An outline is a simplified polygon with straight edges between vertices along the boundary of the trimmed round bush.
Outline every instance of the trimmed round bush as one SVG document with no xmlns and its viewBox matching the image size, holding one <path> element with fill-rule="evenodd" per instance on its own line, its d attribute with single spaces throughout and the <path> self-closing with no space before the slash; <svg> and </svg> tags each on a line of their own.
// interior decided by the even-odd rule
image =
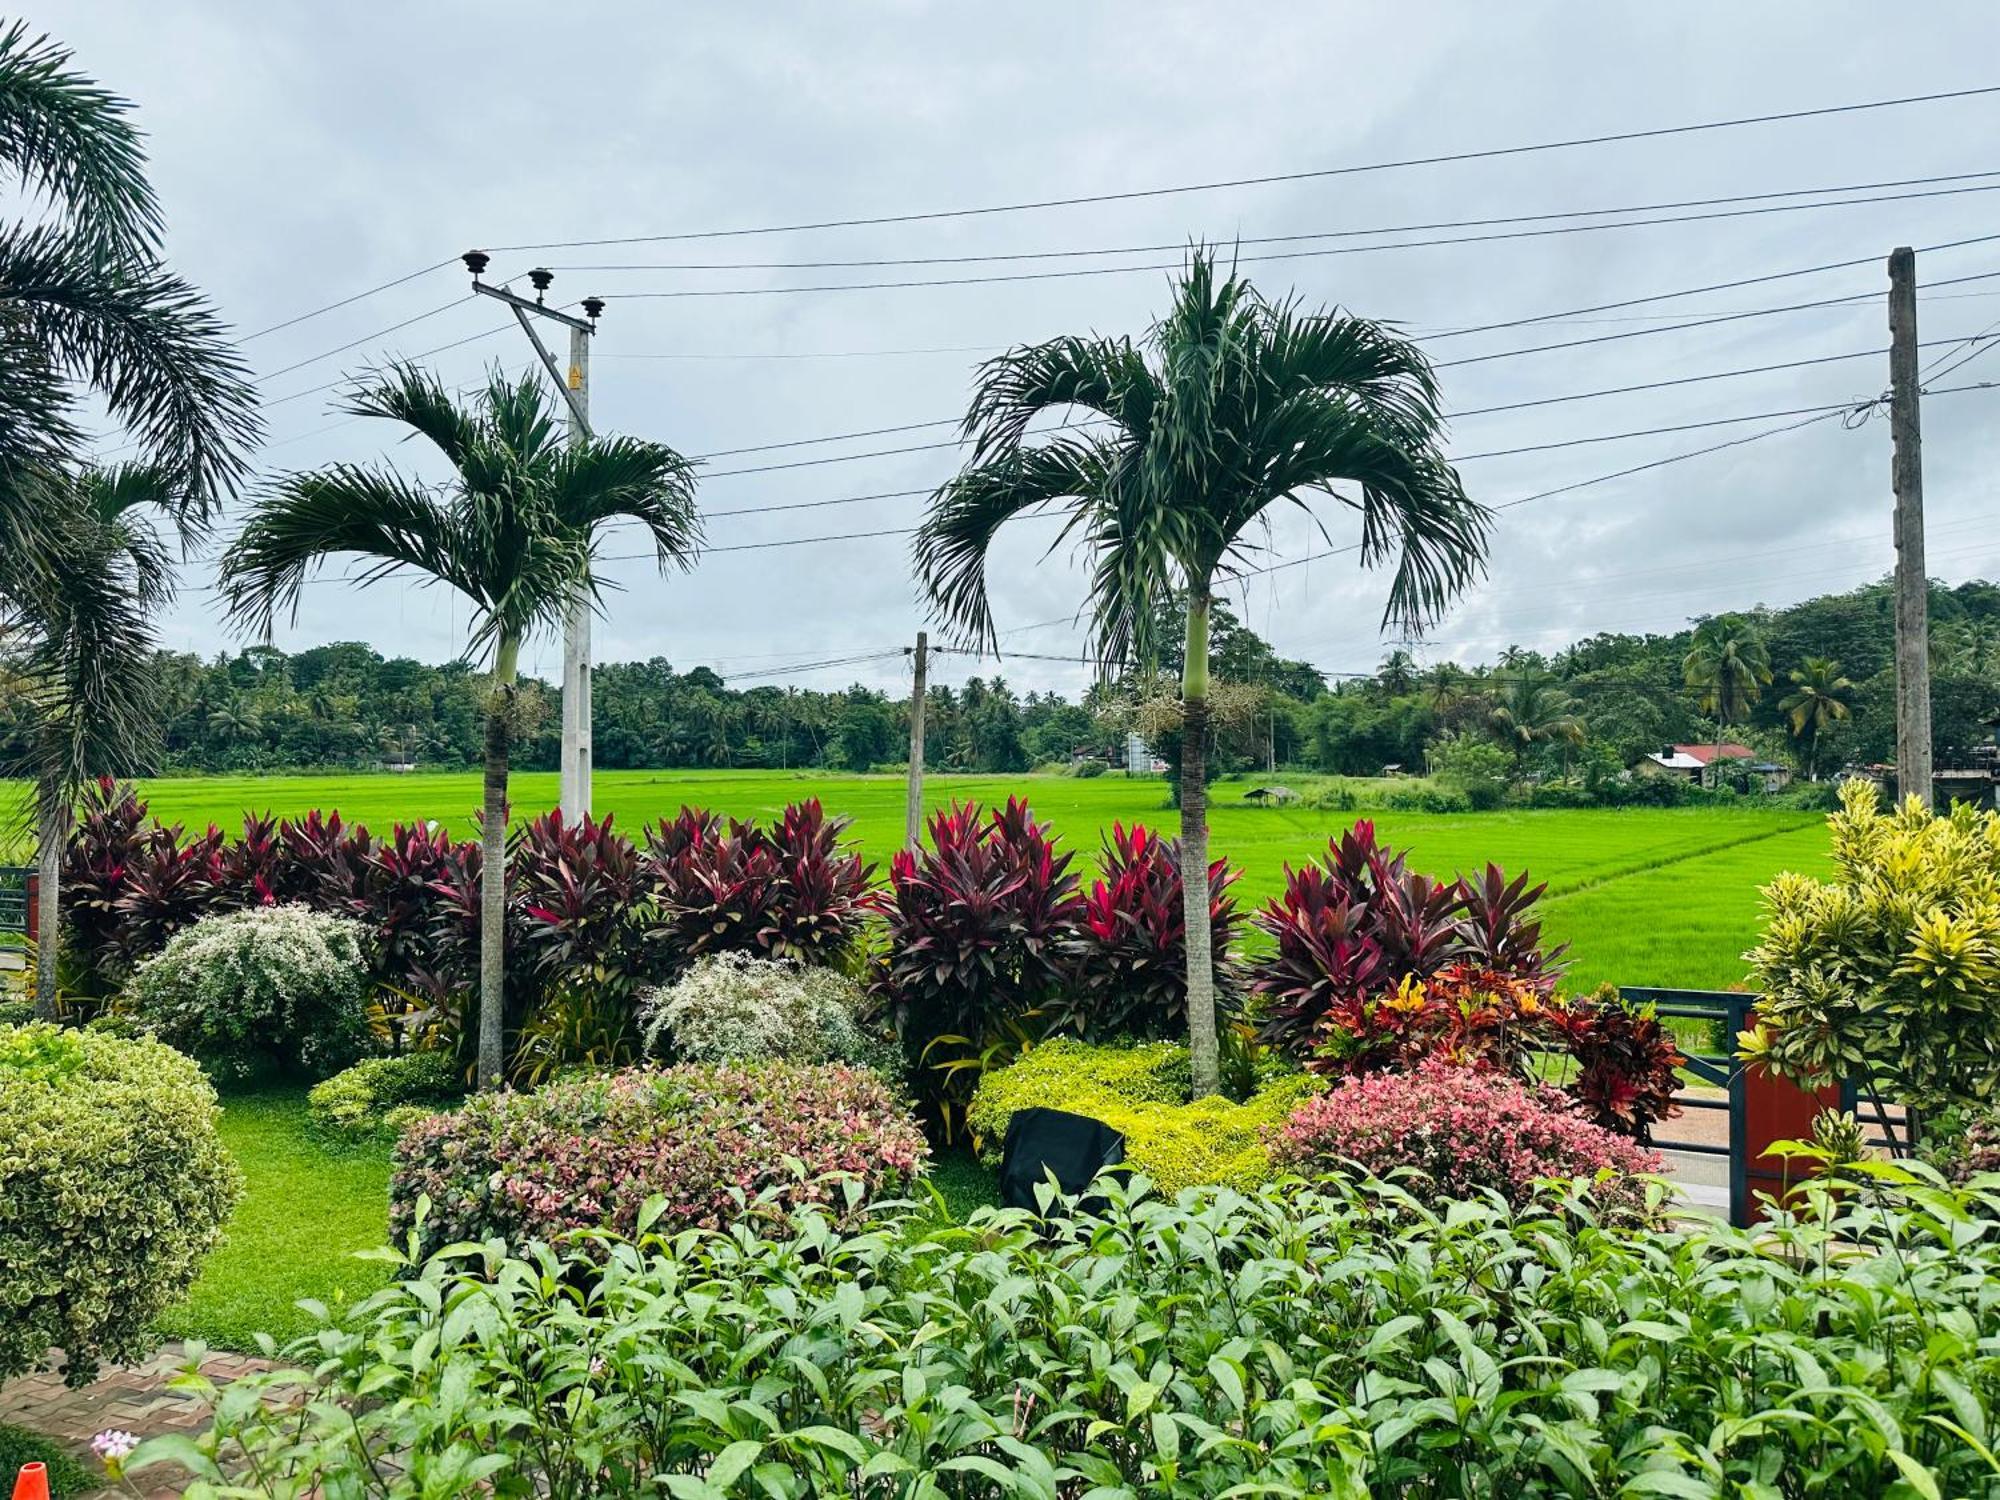
<svg viewBox="0 0 2000 1500">
<path fill-rule="evenodd" d="M 40 1023 L 0 1029 L 0 1380 L 38 1368 L 51 1348 L 62 1351 L 70 1384 L 88 1383 L 101 1360 L 125 1364 L 144 1357 L 158 1341 L 148 1330 L 156 1316 L 184 1296 L 241 1193 L 240 1173 L 218 1139 L 215 1090 L 194 1062 L 156 1041 L 66 1030 Z"/>
<path fill-rule="evenodd" d="M 364 956 L 364 930 L 356 921 L 296 905 L 255 908 L 209 917 L 176 934 L 161 952 L 139 965 L 125 993 L 134 1015 L 148 1031 L 203 1063 L 218 1078 L 235 1081 L 273 1074 L 325 1078 L 363 1056 L 370 1041 L 366 1010 L 372 989 Z"/>
<path fill-rule="evenodd" d="M 317 1133 L 344 1142 L 393 1141 L 410 1122 L 457 1104 L 465 1094 L 463 1073 L 452 1054 L 440 1049 L 366 1059 L 312 1087 L 308 1095 L 309 1116 Z"/>
<path fill-rule="evenodd" d="M 728 951 L 699 958 L 677 982 L 649 992 L 642 1001 L 647 1051 L 683 1062 L 843 1062 L 872 1068 L 894 1078 L 902 1072 L 901 1048 L 890 1038 L 875 1035 L 858 1019 L 866 998 L 860 986 L 836 970 L 764 958 L 746 951 Z"/>
<path fill-rule="evenodd" d="M 1271 1145 L 1273 1165 L 1320 1179 L 1361 1174 L 1386 1179 L 1402 1168 L 1422 1174 L 1405 1182 L 1417 1196 L 1434 1204 L 1496 1193 L 1517 1207 L 1526 1203 L 1541 1180 L 1589 1178 L 1599 1183 L 1597 1202 L 1624 1211 L 1643 1207 L 1645 1194 L 1637 1175 L 1662 1171 L 1661 1157 L 1586 1119 L 1568 1097 L 1552 1087 L 1527 1085 L 1508 1074 L 1432 1060 L 1412 1071 L 1353 1078 L 1299 1106 Z"/>
<path fill-rule="evenodd" d="M 1216 1095 L 1190 1103 L 1191 1069 L 1188 1048 L 1164 1042 L 1129 1046 L 1097 1046 L 1056 1038 L 1033 1047 L 1010 1066 L 984 1074 L 966 1116 L 985 1160 L 997 1164 L 1008 1123 L 1017 1110 L 1040 1107 L 1059 1109 L 1093 1118 L 1121 1132 L 1126 1138 L 1126 1164 L 1145 1175 L 1163 1192 L 1171 1194 L 1191 1186 L 1217 1184 L 1252 1190 L 1272 1175 L 1268 1139 L 1288 1118 L 1301 1099 L 1322 1085 L 1309 1074 L 1288 1074 L 1273 1079 L 1244 1102 Z"/>
<path fill-rule="evenodd" d="M 391 1185 L 391 1228 L 399 1243 L 414 1228 L 426 1247 L 498 1236 L 516 1247 L 584 1228 L 633 1233 L 644 1202 L 659 1194 L 667 1226 L 718 1227 L 750 1213 L 764 1232 L 780 1232 L 791 1208 L 813 1202 L 845 1210 L 906 1189 L 923 1170 L 927 1150 L 921 1133 L 882 1079 L 863 1068 L 775 1063 L 756 1067 L 698 1065 L 561 1079 L 532 1094 L 504 1092 L 479 1095 L 460 1110 L 411 1124 L 398 1142 Z M 424 1197 L 430 1205 L 420 1224 L 417 1208 Z M 840 1178 L 859 1189 L 853 1203 Z"/>
</svg>

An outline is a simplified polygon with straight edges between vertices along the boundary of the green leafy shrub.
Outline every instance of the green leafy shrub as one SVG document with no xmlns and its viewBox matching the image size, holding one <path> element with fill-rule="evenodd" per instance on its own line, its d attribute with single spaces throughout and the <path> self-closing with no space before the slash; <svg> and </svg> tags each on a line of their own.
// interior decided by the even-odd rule
<svg viewBox="0 0 2000 1500">
<path fill-rule="evenodd" d="M 903 1078 L 902 1050 L 893 1036 L 879 1035 L 858 1018 L 868 1002 L 861 986 L 836 970 L 762 958 L 745 951 L 727 951 L 698 958 L 682 978 L 641 998 L 646 1050 L 682 1062 L 751 1063 L 779 1060 L 810 1063 L 841 1062 L 873 1068 L 893 1081 Z"/>
<path fill-rule="evenodd" d="M 238 1080 L 273 1074 L 324 1078 L 359 1059 L 370 1043 L 366 1009 L 372 989 L 363 952 L 364 930 L 353 920 L 294 906 L 252 908 L 209 917 L 174 935 L 161 952 L 139 965 L 126 992 L 133 1013 L 146 1028 L 171 1045 L 194 1056 L 219 1077 Z"/>
<path fill-rule="evenodd" d="M 88 1383 L 101 1359 L 126 1364 L 144 1356 L 156 1341 L 149 1330 L 154 1317 L 184 1295 L 237 1200 L 241 1179 L 217 1134 L 215 1091 L 193 1062 L 151 1039 L 132 1040 L 36 1024 L 0 1030 L 0 1380 L 37 1368 L 51 1349 L 62 1350 L 70 1383 Z"/>
<path fill-rule="evenodd" d="M 1912 800 L 1896 812 L 1881 812 L 1873 784 L 1856 779 L 1842 785 L 1842 810 L 1829 818 L 1836 875 L 1830 883 L 1785 873 L 1763 890 L 1767 921 L 1759 945 L 1746 955 L 1760 1000 L 1747 1053 L 1812 1084 L 1835 1078 L 1854 1079 L 1923 1110 L 2000 1099 L 2000 1029 L 1994 996 L 2000 992 L 2000 816 L 1961 805 L 1935 817 Z"/>
<path fill-rule="evenodd" d="M 985 1159 L 996 1163 L 1008 1123 L 1016 1110 L 1039 1107 L 1061 1109 L 1102 1121 L 1126 1136 L 1126 1162 L 1169 1194 L 1199 1183 L 1253 1188 L 1271 1175 L 1268 1140 L 1318 1084 L 1306 1075 L 1291 1074 L 1272 1080 L 1243 1103 L 1216 1095 L 1190 1103 L 1191 1070 L 1187 1048 L 1163 1042 L 1130 1047 L 1094 1046 L 1060 1038 L 1036 1046 L 1007 1068 L 990 1072 L 982 1079 L 967 1116 Z"/>
<path fill-rule="evenodd" d="M 562 1079 L 532 1094 L 487 1093 L 457 1111 L 416 1121 L 399 1138 L 391 1187 L 391 1225 L 398 1236 L 414 1231 L 426 1246 L 498 1236 L 517 1246 L 582 1229 L 632 1230 L 647 1199 L 658 1195 L 672 1224 L 717 1226 L 747 1216 L 768 1232 L 804 1203 L 856 1201 L 903 1190 L 921 1173 L 927 1153 L 922 1134 L 881 1079 L 862 1069 L 773 1063 L 757 1067 L 689 1066 Z"/>
<path fill-rule="evenodd" d="M 1587 1197 L 1426 1211 L 1391 1184 L 1205 1193 L 1177 1206 L 1112 1190 L 1104 1213 L 1048 1232 L 1021 1212 L 985 1211 L 964 1228 L 931 1232 L 888 1209 L 846 1232 L 810 1213 L 783 1242 L 743 1232 L 690 1232 L 512 1260 L 466 1252 L 422 1267 L 290 1348 L 286 1369 L 206 1390 L 215 1423 L 194 1450 L 155 1443 L 136 1460 L 190 1458 L 201 1473 L 190 1496 L 408 1495 L 420 1473 L 429 1493 L 718 1497 L 1311 1496 L 1334 1500 L 1465 1500 L 1469 1497 L 1991 1497 L 2000 1365 L 2000 1242 L 1961 1229 L 1974 1195 L 1946 1192 L 1921 1209 L 1859 1193 L 1820 1198 L 1825 1222 L 1781 1220 L 1752 1234 L 1710 1224 L 1677 1232 L 1613 1232 L 1593 1223 Z"/>
<path fill-rule="evenodd" d="M 455 1104 L 465 1094 L 464 1076 L 453 1055 L 441 1049 L 366 1059 L 315 1085 L 308 1094 L 309 1117 L 316 1132 L 335 1141 L 393 1141 L 411 1121 Z"/>
</svg>

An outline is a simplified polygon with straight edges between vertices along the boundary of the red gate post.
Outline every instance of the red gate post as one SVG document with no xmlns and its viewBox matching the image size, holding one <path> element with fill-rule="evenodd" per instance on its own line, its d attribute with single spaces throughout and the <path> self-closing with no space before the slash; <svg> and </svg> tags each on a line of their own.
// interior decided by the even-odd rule
<svg viewBox="0 0 2000 1500">
<path fill-rule="evenodd" d="M 1825 1110 L 1843 1107 L 1843 1091 L 1837 1082 L 1809 1091 L 1760 1062 L 1742 1064 L 1740 1076 L 1743 1093 L 1741 1128 L 1731 1147 L 1742 1158 L 1745 1188 L 1733 1216 L 1740 1228 L 1763 1218 L 1766 1210 L 1757 1195 L 1780 1201 L 1786 1192 L 1817 1173 L 1818 1168 L 1808 1160 L 1772 1155 L 1769 1149 L 1777 1141 L 1810 1139 L 1815 1117 Z M 1752 1011 L 1748 1024 L 1753 1030 L 1757 1022 Z"/>
<path fill-rule="evenodd" d="M 39 900 L 40 877 L 38 873 L 29 873 L 26 879 L 26 907 L 25 930 L 27 938 L 31 944 L 38 940 Z"/>
</svg>

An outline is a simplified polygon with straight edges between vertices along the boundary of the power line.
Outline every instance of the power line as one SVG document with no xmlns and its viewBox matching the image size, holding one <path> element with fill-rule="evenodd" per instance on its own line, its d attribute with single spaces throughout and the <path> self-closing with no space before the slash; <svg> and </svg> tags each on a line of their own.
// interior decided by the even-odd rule
<svg viewBox="0 0 2000 1500">
<path fill-rule="evenodd" d="M 1503 158 L 1806 119 L 1819 118 L 1982 96 L 2000 92 L 1997 85 L 1601 134 L 1591 136 L 1249 177 L 992 205 L 738 228 L 494 246 L 486 248 L 498 252 L 583 248 L 625 244 L 680 242 L 989 216 L 1356 175 L 1407 168 Z"/>
<path fill-rule="evenodd" d="M 1820 208 L 1844 207 L 1920 198 L 2000 190 L 2000 183 L 1987 186 L 1759 208 L 1398 242 L 1231 256 L 1232 265 L 1260 264 L 1404 250 L 1538 238 L 1640 227 L 1655 227 Z M 773 286 L 616 291 L 609 295 L 620 301 L 789 296 L 815 293 L 921 289 L 1034 282 L 1179 270 L 1186 261 L 1178 259 L 1118 265 L 999 273 L 988 275 Z"/>
<path fill-rule="evenodd" d="M 237 343 L 246 343 L 300 324 L 329 312 L 343 308 L 383 292 L 408 283 L 456 263 L 458 258 L 454 256 L 378 284 L 337 300 L 301 313 L 242 336 Z"/>
</svg>

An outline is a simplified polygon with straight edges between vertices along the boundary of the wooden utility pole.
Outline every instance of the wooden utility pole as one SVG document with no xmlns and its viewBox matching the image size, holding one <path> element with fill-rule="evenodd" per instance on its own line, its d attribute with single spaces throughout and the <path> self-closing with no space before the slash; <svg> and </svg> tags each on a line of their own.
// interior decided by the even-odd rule
<svg viewBox="0 0 2000 1500">
<path fill-rule="evenodd" d="M 1916 278 L 1913 249 L 1904 246 L 1893 251 L 1888 262 L 1889 277 L 1892 473 L 1894 495 L 1895 589 L 1895 657 L 1898 797 L 1917 797 L 1926 809 L 1932 807 L 1932 756 L 1928 637 L 1928 593 L 1923 513 Z"/>
<path fill-rule="evenodd" d="M 914 669 L 910 716 L 910 742 L 908 763 L 905 846 L 914 851 L 920 847 L 923 827 L 923 789 L 927 679 L 927 633 L 919 631 L 913 653 Z"/>
</svg>

